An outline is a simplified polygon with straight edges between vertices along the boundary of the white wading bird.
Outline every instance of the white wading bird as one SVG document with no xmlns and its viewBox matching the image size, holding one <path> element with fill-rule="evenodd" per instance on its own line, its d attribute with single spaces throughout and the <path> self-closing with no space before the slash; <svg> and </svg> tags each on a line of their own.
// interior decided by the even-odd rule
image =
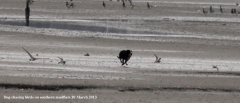
<svg viewBox="0 0 240 103">
<path fill-rule="evenodd" d="M 156 61 L 153 63 L 160 63 L 161 61 L 160 62 L 161 58 L 157 58 L 159 57 L 154 54 L 156 58 Z"/>
<path fill-rule="evenodd" d="M 58 57 L 61 61 L 57 63 L 60 64 L 61 64 L 65 65 L 66 61 L 65 62 L 62 58 Z"/>
<path fill-rule="evenodd" d="M 50 59 L 48 58 L 36 58 L 31 55 L 26 49 L 22 47 L 23 49 L 30 57 L 29 61 L 34 61 L 38 59 Z"/>
</svg>

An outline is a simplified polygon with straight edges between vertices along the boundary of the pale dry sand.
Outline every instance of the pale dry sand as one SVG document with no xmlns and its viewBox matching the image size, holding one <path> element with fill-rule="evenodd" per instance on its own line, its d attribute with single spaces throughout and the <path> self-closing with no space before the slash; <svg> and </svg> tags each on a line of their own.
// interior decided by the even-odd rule
<svg viewBox="0 0 240 103">
<path fill-rule="evenodd" d="M 57 103 L 61 102 L 84 103 L 207 103 L 238 103 L 240 92 L 239 86 L 240 64 L 239 58 L 240 54 L 239 42 L 240 38 L 239 31 L 240 21 L 239 16 L 230 14 L 230 9 L 236 7 L 237 0 L 214 0 L 210 1 L 186 0 L 155 0 L 149 1 L 151 5 L 157 6 L 148 11 L 146 1 L 139 0 L 134 2 L 135 7 L 132 11 L 127 2 L 127 8 L 123 9 L 120 2 L 112 1 L 106 1 L 107 8 L 102 8 L 102 1 L 98 0 L 82 0 L 74 1 L 76 7 L 68 10 L 65 6 L 65 0 L 35 0 L 35 3 L 31 6 L 31 14 L 30 21 L 47 23 L 52 22 L 86 26 L 90 28 L 86 31 L 74 30 L 66 30 L 62 25 L 62 29 L 52 28 L 39 28 L 0 24 L 0 94 L 0 101 L 4 103 L 17 102 L 50 102 Z M 13 22 L 20 22 L 24 21 L 24 14 L 25 0 L 0 0 L 0 23 L 12 21 Z M 45 100 L 41 99 L 9 100 L 3 96 L 80 96 L 97 96 L 97 99 L 52 99 Z M 118 52 L 124 49 L 129 49 L 133 50 L 133 55 L 127 66 L 121 66 L 117 58 Z M 36 57 L 43 58 L 51 58 L 44 60 L 39 60 L 32 62 L 28 62 L 29 56 L 23 51 L 22 46 Z M 216 12 L 212 14 L 202 15 L 202 8 L 208 9 L 211 4 Z M 106 29 L 107 33 L 91 31 L 91 28 L 102 27 Z M 155 60 L 154 53 L 162 57 L 162 63 L 153 63 Z M 56 57 L 61 57 L 67 61 L 66 65 L 58 65 L 59 59 Z M 218 10 L 221 4 L 227 12 L 222 14 Z M 219 68 L 219 72 L 211 67 L 216 64 Z M 122 31 L 128 31 L 125 33 L 118 33 L 117 30 Z M 112 27 L 118 29 L 115 31 L 111 32 Z M 83 55 L 87 53 L 91 55 L 88 57 Z"/>
</svg>

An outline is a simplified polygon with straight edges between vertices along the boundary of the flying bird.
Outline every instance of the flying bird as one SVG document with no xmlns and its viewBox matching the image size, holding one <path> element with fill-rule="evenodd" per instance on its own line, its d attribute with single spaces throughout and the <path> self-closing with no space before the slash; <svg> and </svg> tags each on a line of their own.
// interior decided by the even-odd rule
<svg viewBox="0 0 240 103">
<path fill-rule="evenodd" d="M 26 49 L 22 47 L 23 49 L 30 57 L 29 61 L 34 61 L 38 59 L 50 59 L 48 58 L 36 58 L 31 55 Z"/>
<path fill-rule="evenodd" d="M 219 71 L 218 67 L 213 65 L 213 67 L 215 70 L 216 68 L 218 72 Z"/>
<path fill-rule="evenodd" d="M 157 58 L 159 57 L 155 54 L 154 54 L 156 58 L 155 62 L 153 63 L 160 63 L 161 61 L 160 62 L 161 58 Z"/>
<path fill-rule="evenodd" d="M 60 64 L 61 64 L 65 65 L 66 61 L 63 60 L 63 58 L 58 57 L 61 61 L 57 63 Z"/>
</svg>

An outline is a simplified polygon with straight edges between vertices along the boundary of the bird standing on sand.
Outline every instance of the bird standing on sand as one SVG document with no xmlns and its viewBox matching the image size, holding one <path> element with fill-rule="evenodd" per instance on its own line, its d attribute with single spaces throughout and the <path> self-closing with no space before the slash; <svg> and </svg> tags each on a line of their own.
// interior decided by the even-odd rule
<svg viewBox="0 0 240 103">
<path fill-rule="evenodd" d="M 66 1 L 66 6 L 69 10 L 70 6 L 68 2 L 67 3 Z"/>
<path fill-rule="evenodd" d="M 233 10 L 234 15 L 235 14 L 237 13 L 235 7 Z"/>
<path fill-rule="evenodd" d="M 29 4 L 31 5 L 34 1 L 35 0 L 29 0 Z"/>
<path fill-rule="evenodd" d="M 57 63 L 60 64 L 61 64 L 65 65 L 66 61 L 63 60 L 63 58 L 58 57 L 61 61 Z"/>
<path fill-rule="evenodd" d="M 123 8 L 127 7 L 125 6 L 125 2 L 123 0 Z"/>
<path fill-rule="evenodd" d="M 221 6 L 220 7 L 220 12 L 223 13 L 224 12 Z"/>
<path fill-rule="evenodd" d="M 134 5 L 131 5 L 131 9 L 135 8 L 134 7 Z"/>
<path fill-rule="evenodd" d="M 212 6 L 210 6 L 210 13 L 213 13 L 214 11 L 212 8 Z"/>
<path fill-rule="evenodd" d="M 213 67 L 215 70 L 216 68 L 218 72 L 219 71 L 218 67 L 213 65 Z"/>
<path fill-rule="evenodd" d="M 151 7 L 147 1 L 147 6 L 149 10 Z"/>
<path fill-rule="evenodd" d="M 155 62 L 153 63 L 160 63 L 161 61 L 160 62 L 161 58 L 157 58 L 159 57 L 155 54 L 154 54 L 156 58 Z"/>
<path fill-rule="evenodd" d="M 71 2 L 70 7 L 74 8 L 74 4 L 72 3 Z"/>
<path fill-rule="evenodd" d="M 234 10 L 232 9 L 231 8 L 231 13 L 234 14 Z"/>
<path fill-rule="evenodd" d="M 34 61 L 38 59 L 50 59 L 48 58 L 36 58 L 31 55 L 26 49 L 22 47 L 23 49 L 30 57 L 29 61 Z"/>
<path fill-rule="evenodd" d="M 209 11 L 205 11 L 204 7 L 203 9 L 203 13 L 206 15 L 208 12 Z"/>
<path fill-rule="evenodd" d="M 105 9 L 106 6 L 104 0 L 103 2 L 103 6 Z"/>
</svg>

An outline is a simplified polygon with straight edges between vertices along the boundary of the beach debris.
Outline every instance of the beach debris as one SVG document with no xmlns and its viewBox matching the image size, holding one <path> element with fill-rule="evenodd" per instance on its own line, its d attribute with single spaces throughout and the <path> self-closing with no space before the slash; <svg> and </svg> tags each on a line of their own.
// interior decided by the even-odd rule
<svg viewBox="0 0 240 103">
<path fill-rule="evenodd" d="M 122 50 L 121 52 L 120 50 L 119 56 L 117 56 L 120 60 L 120 61 L 122 64 L 123 66 L 124 64 L 128 65 L 127 62 L 131 57 L 132 55 L 132 50 Z"/>
<path fill-rule="evenodd" d="M 154 54 L 156 58 L 155 62 L 153 63 L 160 63 L 161 61 L 160 62 L 161 58 L 157 58 L 159 57 L 155 54 Z"/>
<path fill-rule="evenodd" d="M 61 64 L 65 65 L 66 61 L 63 60 L 63 58 L 58 57 L 60 60 L 61 61 L 57 63 L 60 64 Z"/>
<path fill-rule="evenodd" d="M 105 9 L 106 6 L 104 0 L 103 2 L 103 6 Z"/>
<path fill-rule="evenodd" d="M 90 56 L 88 52 L 87 54 L 84 54 L 84 56 Z"/>
<path fill-rule="evenodd" d="M 38 59 L 50 59 L 48 58 L 36 58 L 31 55 L 26 49 L 22 47 L 23 49 L 30 57 L 29 61 L 34 61 Z"/>
<path fill-rule="evenodd" d="M 216 71 L 219 71 L 218 67 L 215 65 L 212 66 L 214 67 L 213 68 L 218 70 Z"/>
</svg>

